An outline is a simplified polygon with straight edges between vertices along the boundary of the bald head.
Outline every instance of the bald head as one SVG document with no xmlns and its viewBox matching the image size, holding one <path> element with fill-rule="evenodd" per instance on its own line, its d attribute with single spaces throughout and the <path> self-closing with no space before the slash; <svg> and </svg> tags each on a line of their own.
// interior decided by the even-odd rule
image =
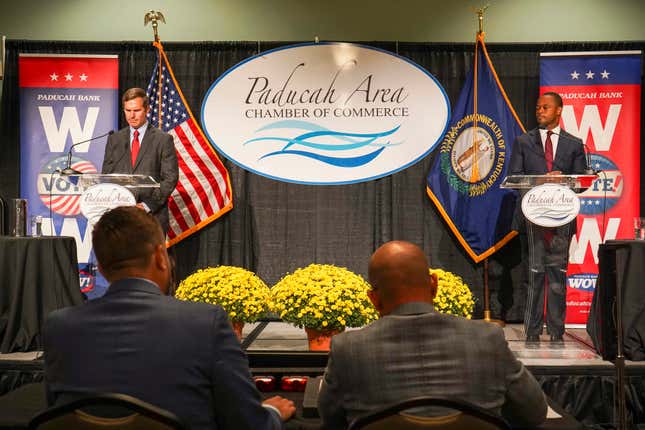
<svg viewBox="0 0 645 430">
<path fill-rule="evenodd" d="M 436 278 L 430 275 L 428 263 L 425 255 L 419 247 L 411 243 L 402 241 L 393 241 L 385 244 L 376 250 L 370 260 L 368 272 L 369 280 L 374 290 L 373 299 L 379 302 L 374 304 L 382 314 L 387 314 L 392 309 L 403 303 L 418 301 L 432 302 L 436 291 Z"/>
</svg>

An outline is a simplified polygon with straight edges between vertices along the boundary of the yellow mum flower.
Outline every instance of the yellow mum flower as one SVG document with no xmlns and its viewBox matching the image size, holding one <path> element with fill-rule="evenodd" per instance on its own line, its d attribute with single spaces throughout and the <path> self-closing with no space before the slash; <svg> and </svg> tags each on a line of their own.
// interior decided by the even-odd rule
<svg viewBox="0 0 645 430">
<path fill-rule="evenodd" d="M 270 290 L 264 282 L 252 272 L 239 267 L 227 266 L 218 266 L 199 270 L 182 281 L 175 293 L 175 297 L 181 300 L 197 301 L 220 305 L 227 311 L 231 321 L 254 322 L 268 312 L 271 299 Z"/>
<path fill-rule="evenodd" d="M 475 303 L 471 292 L 467 284 L 464 283 L 461 277 L 457 276 L 450 272 L 445 271 L 441 269 L 430 269 L 430 274 L 437 274 L 438 283 L 437 294 L 434 300 L 434 306 L 439 312 L 461 316 L 471 319 Z"/>
<path fill-rule="evenodd" d="M 344 268 L 331 265 L 312 264 L 286 275 L 271 288 L 273 307 L 285 310 L 280 313 L 282 319 L 299 327 L 305 327 L 317 329 L 343 329 L 347 326 L 352 327 L 360 327 L 376 319 L 378 315 L 367 296 L 367 292 L 370 288 L 369 284 L 360 276 Z"/>
</svg>

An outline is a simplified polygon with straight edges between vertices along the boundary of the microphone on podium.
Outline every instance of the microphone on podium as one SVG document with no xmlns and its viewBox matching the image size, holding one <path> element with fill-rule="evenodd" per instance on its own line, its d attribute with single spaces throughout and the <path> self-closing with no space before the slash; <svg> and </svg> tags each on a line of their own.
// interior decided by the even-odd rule
<svg viewBox="0 0 645 430">
<path fill-rule="evenodd" d="M 114 130 L 110 130 L 110 131 L 101 135 L 82 141 L 72 144 L 68 150 L 66 167 L 63 169 L 57 169 L 57 172 L 63 175 L 78 175 L 83 173 L 76 170 L 71 167 L 72 150 L 75 146 L 108 136 L 114 133 Z"/>
</svg>

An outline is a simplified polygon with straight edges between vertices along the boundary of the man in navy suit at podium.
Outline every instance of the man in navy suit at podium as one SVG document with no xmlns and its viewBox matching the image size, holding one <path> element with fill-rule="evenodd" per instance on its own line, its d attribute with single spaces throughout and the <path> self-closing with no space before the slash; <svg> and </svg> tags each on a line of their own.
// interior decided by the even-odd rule
<svg viewBox="0 0 645 430">
<path fill-rule="evenodd" d="M 517 218 L 523 244 L 524 262 L 528 262 L 528 287 L 524 323 L 527 342 L 538 342 L 543 326 L 544 292 L 546 284 L 547 290 L 547 329 L 551 341 L 559 342 L 563 340 L 566 305 L 566 276 L 570 238 L 576 231 L 576 220 L 564 226 L 555 228 L 543 228 L 534 225 L 527 227 L 518 202 Z M 561 129 L 559 125 L 563 106 L 562 99 L 558 93 L 548 92 L 538 98 L 536 109 L 537 128 L 517 137 L 513 146 L 508 175 L 567 175 L 584 173 L 586 166 L 584 146 L 582 140 Z M 522 230 L 528 230 L 525 235 Z"/>
</svg>

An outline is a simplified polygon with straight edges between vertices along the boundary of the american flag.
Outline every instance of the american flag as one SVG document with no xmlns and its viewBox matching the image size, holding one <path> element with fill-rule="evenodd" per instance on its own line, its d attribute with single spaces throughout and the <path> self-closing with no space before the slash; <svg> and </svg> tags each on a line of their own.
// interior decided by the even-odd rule
<svg viewBox="0 0 645 430">
<path fill-rule="evenodd" d="M 150 124 L 172 135 L 177 153 L 179 169 L 179 179 L 176 187 L 169 199 L 170 226 L 168 233 L 168 246 L 173 245 L 189 235 L 199 230 L 225 213 L 232 208 L 232 198 L 230 181 L 228 173 L 202 131 L 190 110 L 175 78 L 161 43 L 155 41 L 154 46 L 158 49 L 158 58 L 147 90 L 151 108 L 148 118 Z"/>
</svg>

